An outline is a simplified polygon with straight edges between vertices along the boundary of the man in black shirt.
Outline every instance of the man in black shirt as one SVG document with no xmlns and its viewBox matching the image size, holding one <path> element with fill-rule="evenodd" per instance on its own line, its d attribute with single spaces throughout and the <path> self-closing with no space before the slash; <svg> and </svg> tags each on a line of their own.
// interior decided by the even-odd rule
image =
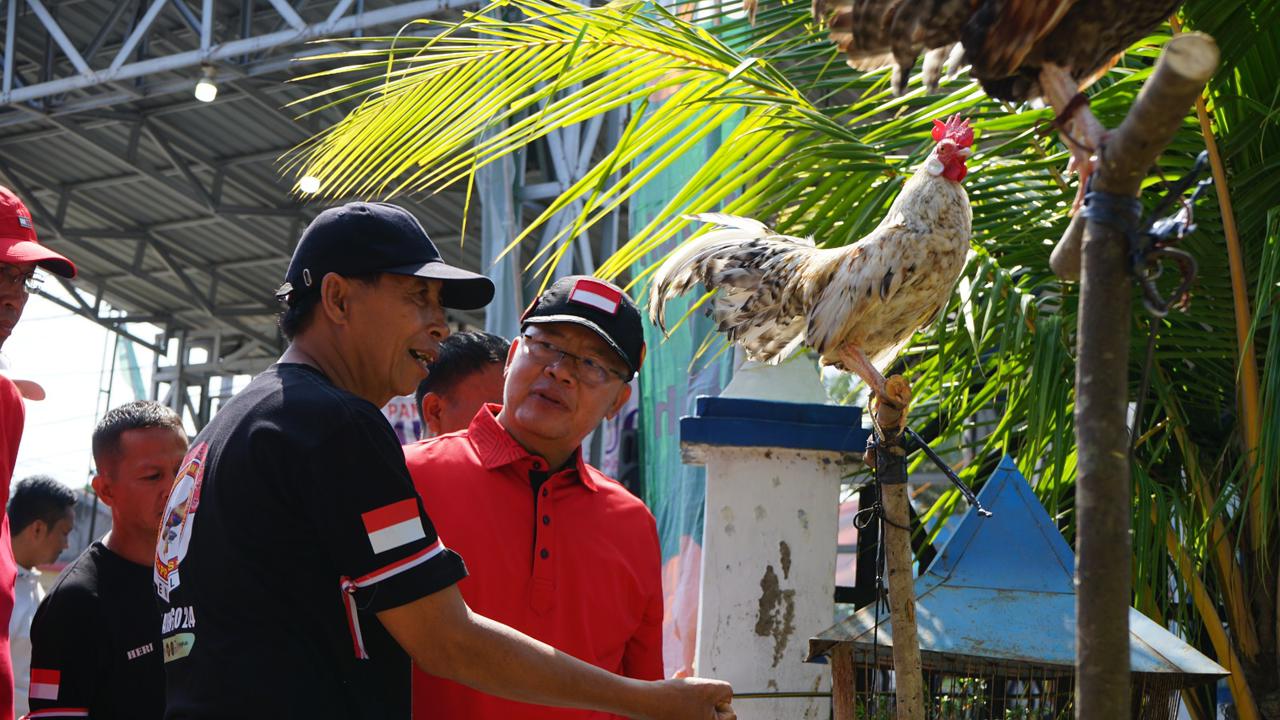
<svg viewBox="0 0 1280 720">
<path fill-rule="evenodd" d="M 102 542 L 95 542 L 67 567 L 38 608 L 31 626 L 32 654 L 29 693 L 31 718 L 89 717 L 95 720 L 158 720 L 163 717 L 165 701 L 160 639 L 160 618 L 150 577 L 156 533 L 171 482 L 188 447 L 180 419 L 170 408 L 146 400 L 115 408 L 106 414 L 93 434 L 93 452 L 98 472 L 93 481 L 94 490 L 112 512 L 112 529 Z"/>
<path fill-rule="evenodd" d="M 644 682 L 612 675 L 469 611 L 454 584 L 467 573 L 461 558 L 442 543 L 418 498 L 396 437 L 378 409 L 392 397 L 413 392 L 449 333 L 443 308 L 475 309 L 486 305 L 494 294 L 489 279 L 445 264 L 417 220 L 398 206 L 375 203 L 353 203 L 321 212 L 302 235 L 277 296 L 287 304 L 280 328 L 292 342 L 278 363 L 257 377 L 196 437 L 171 492 L 156 547 L 154 584 L 161 599 L 168 720 L 204 718 L 409 719 L 411 659 L 426 671 L 519 701 L 595 709 L 642 718 L 725 720 L 733 718 L 728 684 L 702 680 Z"/>
</svg>

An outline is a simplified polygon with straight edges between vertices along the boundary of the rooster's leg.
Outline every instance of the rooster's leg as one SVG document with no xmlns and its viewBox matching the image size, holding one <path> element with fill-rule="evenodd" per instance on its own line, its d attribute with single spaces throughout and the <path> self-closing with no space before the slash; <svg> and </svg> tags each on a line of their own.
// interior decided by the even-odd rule
<svg viewBox="0 0 1280 720">
<path fill-rule="evenodd" d="M 874 366 L 860 349 L 851 345 L 843 347 L 842 359 L 844 367 L 858 376 L 868 387 L 873 395 L 884 396 L 888 393 L 886 387 L 887 379 Z"/>
<path fill-rule="evenodd" d="M 1068 169 L 1074 168 L 1080 175 L 1078 191 L 1072 207 L 1073 214 L 1081 208 L 1088 179 L 1093 170 L 1095 155 L 1105 136 L 1105 129 L 1093 115 L 1076 81 L 1066 69 L 1051 63 L 1046 63 L 1041 70 L 1039 78 L 1044 98 L 1055 111 L 1064 142 L 1072 152 L 1072 162 Z"/>
<path fill-rule="evenodd" d="M 899 374 L 886 379 L 874 366 L 860 349 L 852 345 L 846 345 L 841 352 L 842 363 L 845 368 L 857 375 L 867 384 L 876 402 L 885 404 L 899 411 L 894 414 L 902 419 L 892 424 L 900 425 L 905 423 L 905 411 L 911 400 L 911 391 L 904 379 Z"/>
</svg>

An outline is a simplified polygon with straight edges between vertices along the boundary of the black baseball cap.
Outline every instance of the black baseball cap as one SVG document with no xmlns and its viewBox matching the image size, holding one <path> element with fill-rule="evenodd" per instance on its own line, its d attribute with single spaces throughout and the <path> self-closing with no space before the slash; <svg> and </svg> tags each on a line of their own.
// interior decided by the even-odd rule
<svg viewBox="0 0 1280 720">
<path fill-rule="evenodd" d="M 532 324 L 568 322 L 584 326 L 595 332 L 620 355 L 633 376 L 642 365 L 646 352 L 641 315 L 633 300 L 619 287 L 597 278 L 586 276 L 569 276 L 556 281 L 529 306 L 521 317 L 522 328 Z"/>
<path fill-rule="evenodd" d="M 446 264 L 419 221 L 404 208 L 388 203 L 353 202 L 322 211 L 303 232 L 295 249 L 283 283 L 275 293 L 278 300 L 290 302 L 300 294 L 318 290 L 323 277 L 330 272 L 348 276 L 380 272 L 436 279 L 443 281 L 442 304 L 446 307 L 466 310 L 481 308 L 492 300 L 495 290 L 493 282 L 485 276 Z"/>
</svg>

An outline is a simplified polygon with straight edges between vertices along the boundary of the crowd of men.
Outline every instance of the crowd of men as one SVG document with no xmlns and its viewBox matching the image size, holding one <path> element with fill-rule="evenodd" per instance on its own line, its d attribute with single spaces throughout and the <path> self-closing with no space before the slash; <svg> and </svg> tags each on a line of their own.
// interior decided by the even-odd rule
<svg viewBox="0 0 1280 720">
<path fill-rule="evenodd" d="M 418 719 L 620 718 L 733 719 L 730 686 L 710 679 L 663 679 L 659 542 L 653 516 L 640 500 L 586 462 L 581 445 L 592 430 L 626 403 L 645 354 L 640 313 L 624 291 L 599 279 L 569 276 L 553 284 L 526 309 L 515 339 L 468 331 L 450 336 L 444 308 L 473 309 L 489 304 L 495 291 L 489 278 L 446 264 L 416 218 L 395 204 L 352 203 L 323 211 L 301 235 L 277 297 L 284 305 L 279 326 L 289 345 L 277 363 L 257 376 L 190 441 L 177 414 L 157 402 L 135 402 L 110 410 L 93 432 L 94 493 L 111 511 L 112 529 L 65 567 L 45 596 L 38 572 L 67 547 L 76 496 L 51 477 L 28 478 L 14 488 L 0 534 L 0 616 L 10 616 L 0 654 L 0 718 L 411 718 Z M 0 347 L 13 331 L 39 269 L 73 278 L 73 263 L 38 242 L 30 214 L 14 194 L 0 187 Z M 22 427 L 24 385 L 0 369 L 0 495 L 9 489 Z M 379 408 L 414 389 L 426 439 L 402 448 Z"/>
</svg>

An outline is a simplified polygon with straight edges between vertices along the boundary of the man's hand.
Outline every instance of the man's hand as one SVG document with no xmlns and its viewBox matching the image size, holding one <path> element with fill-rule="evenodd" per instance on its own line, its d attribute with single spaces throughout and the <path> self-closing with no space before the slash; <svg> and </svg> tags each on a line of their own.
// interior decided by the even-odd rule
<svg viewBox="0 0 1280 720">
<path fill-rule="evenodd" d="M 646 681 L 619 676 L 583 662 L 508 627 L 470 612 L 455 585 L 402 606 L 378 613 L 378 619 L 423 671 L 467 685 L 475 689 L 516 701 L 561 707 L 590 709 L 642 720 L 737 720 L 731 706 L 732 689 L 728 683 L 698 678 Z"/>
<path fill-rule="evenodd" d="M 683 678 L 661 681 L 654 683 L 659 689 L 660 704 L 658 713 L 650 716 L 649 720 L 737 720 L 731 705 L 732 689 L 728 682 L 699 678 Z"/>
</svg>

